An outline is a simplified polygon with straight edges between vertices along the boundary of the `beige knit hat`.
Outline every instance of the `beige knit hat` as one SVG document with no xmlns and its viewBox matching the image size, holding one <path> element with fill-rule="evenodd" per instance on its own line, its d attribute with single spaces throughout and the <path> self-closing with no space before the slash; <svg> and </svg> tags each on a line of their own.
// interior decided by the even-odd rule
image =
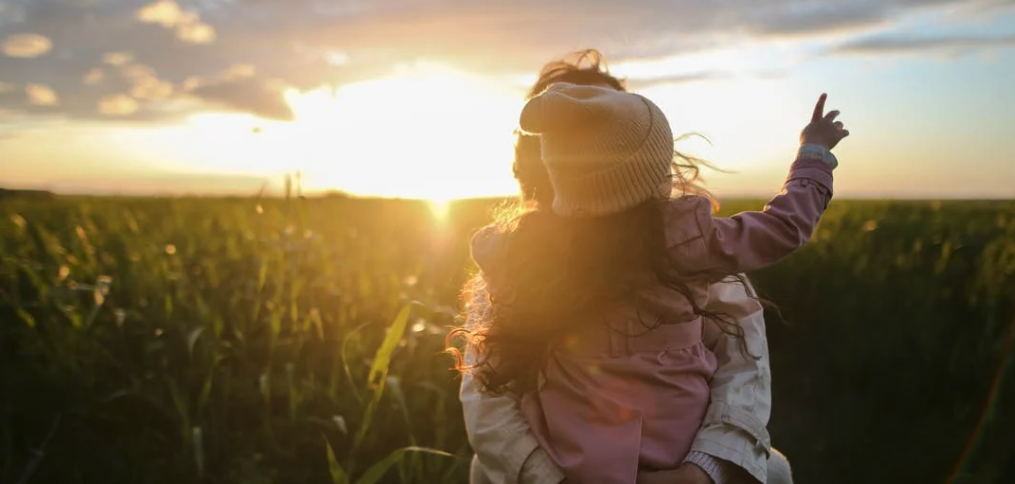
<svg viewBox="0 0 1015 484">
<path fill-rule="evenodd" d="M 598 216 L 620 212 L 653 198 L 669 196 L 672 190 L 673 135 L 665 116 L 655 104 L 642 96 L 608 88 L 558 82 L 527 102 L 520 115 L 520 126 L 523 131 L 540 135 L 542 159 L 547 168 L 555 194 L 553 209 L 555 213 L 567 216 L 581 215 Z"/>
</svg>

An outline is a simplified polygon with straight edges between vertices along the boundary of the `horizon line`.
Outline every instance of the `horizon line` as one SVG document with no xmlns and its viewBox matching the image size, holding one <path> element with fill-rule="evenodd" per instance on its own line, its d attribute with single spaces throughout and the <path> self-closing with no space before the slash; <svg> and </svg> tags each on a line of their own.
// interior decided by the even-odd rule
<svg viewBox="0 0 1015 484">
<path fill-rule="evenodd" d="M 265 190 L 258 192 L 157 192 L 153 191 L 132 193 L 119 191 L 60 191 L 36 188 L 12 188 L 0 187 L 0 196 L 8 192 L 7 196 L 13 198 L 39 196 L 46 196 L 71 198 L 157 198 L 198 199 L 284 199 L 288 196 L 282 190 Z M 338 190 L 314 190 L 307 192 L 294 189 L 289 196 L 293 198 L 318 199 L 339 198 L 361 200 L 404 201 L 449 203 L 469 201 L 502 200 L 517 198 L 519 194 L 504 194 L 460 197 L 445 199 L 411 196 L 397 196 L 360 194 Z M 882 193 L 857 193 L 844 196 L 836 196 L 833 200 L 888 201 L 1015 201 L 1015 194 L 1007 195 L 994 194 L 980 195 L 958 193 L 954 194 L 929 194 L 893 195 Z M 772 198 L 773 194 L 742 192 L 716 197 L 720 200 L 766 200 Z"/>
</svg>

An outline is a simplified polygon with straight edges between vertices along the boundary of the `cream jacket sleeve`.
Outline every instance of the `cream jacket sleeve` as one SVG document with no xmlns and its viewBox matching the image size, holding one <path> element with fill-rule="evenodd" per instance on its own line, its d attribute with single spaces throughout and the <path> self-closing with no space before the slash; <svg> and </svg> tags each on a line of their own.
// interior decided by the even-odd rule
<svg viewBox="0 0 1015 484">
<path fill-rule="evenodd" d="M 729 462 L 743 469 L 763 483 L 767 478 L 767 461 L 770 444 L 766 428 L 770 410 L 770 383 L 767 343 L 762 306 L 756 301 L 749 298 L 747 290 L 737 282 L 721 282 L 711 286 L 708 310 L 727 313 L 739 322 L 744 329 L 749 350 L 757 359 L 742 355 L 736 340 L 723 334 L 711 323 L 705 332 L 705 342 L 716 355 L 719 367 L 711 382 L 711 403 L 702 426 L 691 449 Z M 481 392 L 478 384 L 466 373 L 462 381 L 460 394 L 468 437 L 475 453 L 471 471 L 471 484 L 559 484 L 564 478 L 564 474 L 540 447 L 522 414 L 517 399 L 509 395 L 491 395 Z M 479 312 L 487 310 L 483 293 L 477 293 L 469 303 L 466 312 L 469 325 Z M 471 363 L 476 356 L 466 352 L 466 360 Z"/>
<path fill-rule="evenodd" d="M 771 409 L 771 379 L 767 339 L 763 308 L 757 300 L 751 298 L 757 295 L 748 280 L 746 287 L 738 282 L 728 280 L 710 286 L 709 310 L 726 314 L 736 319 L 745 332 L 745 339 L 750 355 L 742 355 L 737 339 L 721 332 L 715 324 L 708 324 L 705 329 L 705 343 L 716 355 L 718 368 L 710 383 L 710 404 L 703 423 L 691 449 L 729 462 L 745 470 L 761 483 L 767 482 L 768 459 L 771 447 L 767 426 Z"/>
<path fill-rule="evenodd" d="M 471 470 L 471 484 L 557 484 L 564 479 L 564 474 L 552 461 L 549 456 L 539 445 L 522 414 L 518 400 L 510 394 L 492 395 L 481 392 L 479 383 L 467 372 L 463 374 L 460 393 L 468 438 L 475 453 Z M 484 293 L 476 291 L 466 307 L 466 326 L 471 326 L 477 315 L 488 309 Z M 475 355 L 468 351 L 465 355 L 466 364 L 475 363 Z"/>
</svg>

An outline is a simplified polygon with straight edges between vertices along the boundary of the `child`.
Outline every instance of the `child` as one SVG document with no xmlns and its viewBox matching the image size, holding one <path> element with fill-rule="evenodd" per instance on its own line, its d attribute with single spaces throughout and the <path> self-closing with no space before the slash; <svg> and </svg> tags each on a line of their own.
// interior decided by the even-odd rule
<svg viewBox="0 0 1015 484">
<path fill-rule="evenodd" d="M 521 129 L 542 136 L 542 155 L 554 189 L 553 211 L 526 212 L 507 224 L 486 228 L 473 239 L 473 254 L 491 299 L 490 309 L 472 335 L 483 356 L 475 368 L 477 378 L 489 392 L 512 391 L 522 396 L 522 410 L 541 445 L 565 472 L 569 482 L 633 484 L 639 469 L 673 469 L 682 462 L 708 406 L 708 382 L 716 362 L 700 340 L 703 318 L 722 318 L 704 310 L 708 285 L 727 276 L 772 265 L 806 242 L 831 198 L 832 170 L 838 162 L 827 151 L 847 135 L 834 111 L 823 117 L 824 95 L 817 104 L 812 122 L 802 133 L 802 149 L 781 192 L 760 212 L 745 213 L 729 218 L 713 218 L 711 200 L 695 193 L 706 193 L 672 170 L 673 137 L 663 113 L 645 97 L 606 88 L 557 83 L 527 103 L 521 114 Z M 683 196 L 670 199 L 675 184 Z"/>
</svg>

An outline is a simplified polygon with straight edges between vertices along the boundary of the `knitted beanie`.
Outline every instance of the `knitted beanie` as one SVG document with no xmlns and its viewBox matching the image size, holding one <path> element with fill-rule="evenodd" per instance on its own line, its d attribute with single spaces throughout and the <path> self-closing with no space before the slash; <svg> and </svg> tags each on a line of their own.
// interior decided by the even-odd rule
<svg viewBox="0 0 1015 484">
<path fill-rule="evenodd" d="M 523 131 L 540 135 L 542 159 L 547 169 L 555 194 L 553 209 L 555 213 L 567 216 L 600 216 L 620 212 L 653 198 L 669 196 L 672 190 L 673 137 L 667 120 L 659 108 L 643 96 L 607 88 L 558 82 L 527 102 L 520 115 L 520 126 Z"/>
</svg>

